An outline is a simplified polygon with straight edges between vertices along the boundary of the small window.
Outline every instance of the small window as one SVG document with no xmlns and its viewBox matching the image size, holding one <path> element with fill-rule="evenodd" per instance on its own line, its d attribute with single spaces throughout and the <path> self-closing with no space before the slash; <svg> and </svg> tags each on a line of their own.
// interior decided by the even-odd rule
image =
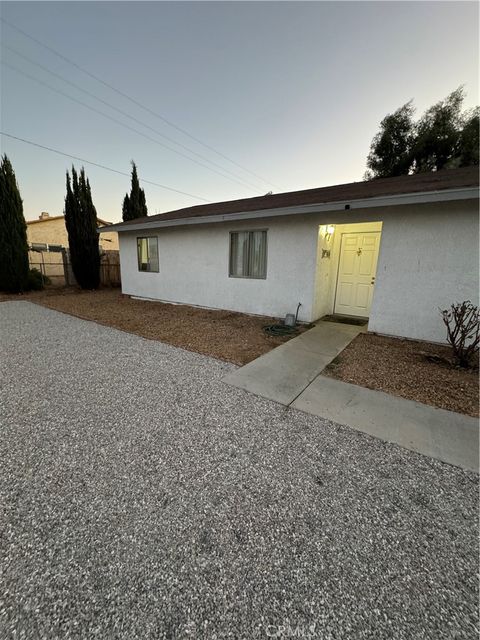
<svg viewBox="0 0 480 640">
<path fill-rule="evenodd" d="M 150 272 L 159 272 L 158 243 L 158 237 L 143 237 L 141 238 L 137 238 L 137 247 L 138 267 L 139 271 Z"/>
<path fill-rule="evenodd" d="M 235 277 L 265 279 L 267 270 L 267 230 L 230 232 L 230 248 L 229 277 Z"/>
<path fill-rule="evenodd" d="M 32 243 L 31 246 L 31 250 L 37 252 L 46 252 L 47 250 L 47 244 L 43 243 Z"/>
<path fill-rule="evenodd" d="M 63 246 L 61 245 L 53 244 L 49 244 L 48 247 L 48 251 L 51 252 L 56 252 L 61 253 L 63 250 Z"/>
</svg>

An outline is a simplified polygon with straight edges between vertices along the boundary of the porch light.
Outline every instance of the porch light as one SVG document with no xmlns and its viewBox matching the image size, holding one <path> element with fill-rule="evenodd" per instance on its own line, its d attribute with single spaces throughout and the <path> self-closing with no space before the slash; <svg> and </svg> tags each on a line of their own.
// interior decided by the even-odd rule
<svg viewBox="0 0 480 640">
<path fill-rule="evenodd" d="M 325 238 L 326 241 L 329 242 L 335 230 L 335 229 L 334 225 L 327 225 L 326 229 Z"/>
</svg>

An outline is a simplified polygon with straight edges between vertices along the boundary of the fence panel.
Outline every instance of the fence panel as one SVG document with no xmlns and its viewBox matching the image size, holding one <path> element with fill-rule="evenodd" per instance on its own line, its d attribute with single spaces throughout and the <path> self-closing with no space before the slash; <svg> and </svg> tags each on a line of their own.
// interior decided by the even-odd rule
<svg viewBox="0 0 480 640">
<path fill-rule="evenodd" d="M 109 286 L 120 286 L 121 284 L 119 251 L 112 250 L 110 251 L 103 251 L 101 255 L 100 277 L 102 285 Z"/>
<path fill-rule="evenodd" d="M 29 251 L 29 262 L 30 268 L 35 268 L 39 270 L 46 279 L 47 277 L 51 286 L 73 286 L 77 284 L 73 273 L 68 250 L 64 250 L 61 252 L 37 251 Z M 115 287 L 121 285 L 119 251 L 102 251 L 101 255 L 100 270 L 100 281 L 102 285 Z"/>
</svg>

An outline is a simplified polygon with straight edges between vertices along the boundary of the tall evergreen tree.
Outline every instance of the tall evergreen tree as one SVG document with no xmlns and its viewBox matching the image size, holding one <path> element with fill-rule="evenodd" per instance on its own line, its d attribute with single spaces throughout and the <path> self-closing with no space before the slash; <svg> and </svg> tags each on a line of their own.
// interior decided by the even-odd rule
<svg viewBox="0 0 480 640">
<path fill-rule="evenodd" d="M 130 195 L 126 194 L 123 202 L 122 213 L 122 219 L 125 221 L 148 216 L 146 201 L 144 190 L 140 188 L 136 166 L 132 160 L 131 190 Z"/>
<path fill-rule="evenodd" d="M 19 292 L 27 289 L 29 268 L 26 226 L 23 211 L 23 205 L 13 168 L 7 156 L 3 155 L 0 167 L 0 290 L 11 292 Z"/>
<path fill-rule="evenodd" d="M 99 238 L 97 232 L 97 213 L 93 204 L 90 185 L 83 168 L 78 176 L 74 167 L 72 165 L 72 179 L 67 171 L 66 177 L 65 222 L 68 234 L 71 264 L 76 280 L 82 289 L 97 289 L 100 283 L 100 267 Z"/>
</svg>

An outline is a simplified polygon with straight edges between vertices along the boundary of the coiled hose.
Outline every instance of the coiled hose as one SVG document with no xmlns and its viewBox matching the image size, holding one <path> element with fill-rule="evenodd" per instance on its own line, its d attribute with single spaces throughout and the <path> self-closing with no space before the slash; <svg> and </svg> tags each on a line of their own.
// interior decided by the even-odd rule
<svg viewBox="0 0 480 640">
<path fill-rule="evenodd" d="M 298 303 L 295 318 L 295 325 L 291 326 L 283 324 L 275 324 L 267 325 L 263 327 L 263 331 L 268 335 L 273 336 L 283 336 L 294 335 L 298 333 L 298 329 L 295 327 L 297 326 L 298 314 L 301 303 Z"/>
<path fill-rule="evenodd" d="M 273 324 L 271 325 L 267 325 L 263 327 L 263 331 L 268 335 L 273 336 L 282 336 L 293 335 L 298 333 L 298 328 L 280 324 Z"/>
</svg>

